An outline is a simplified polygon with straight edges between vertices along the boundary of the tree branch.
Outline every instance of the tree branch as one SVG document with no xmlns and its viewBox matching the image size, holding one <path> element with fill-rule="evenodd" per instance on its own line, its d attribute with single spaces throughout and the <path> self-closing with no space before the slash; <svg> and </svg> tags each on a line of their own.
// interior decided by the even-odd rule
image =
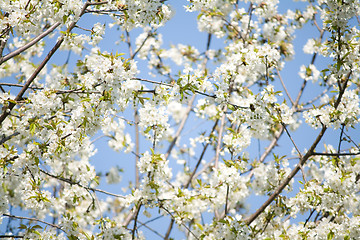
<svg viewBox="0 0 360 240">
<path fill-rule="evenodd" d="M 325 153 L 313 152 L 312 155 L 319 156 L 353 156 L 360 155 L 360 152 L 352 153 Z"/>
<path fill-rule="evenodd" d="M 24 236 L 14 235 L 0 235 L 0 238 L 7 238 L 5 239 L 12 238 L 24 238 Z"/>
<path fill-rule="evenodd" d="M 56 51 L 57 51 L 63 42 L 64 40 L 64 36 L 62 36 L 56 43 L 54 46 L 49 52 L 45 58 L 37 68 L 33 74 L 31 75 L 14 100 L 16 102 L 22 99 L 23 96 L 31 84 L 48 62 Z M 1 126 L 3 122 L 10 113 L 11 111 L 15 106 L 15 104 L 11 102 L 8 106 L 3 109 L 3 113 L 0 117 L 0 126 Z M 85 3 L 79 16 L 79 20 L 84 13 L 86 9 L 91 4 L 89 1 Z M 76 25 L 77 21 L 73 21 L 68 28 L 67 32 L 70 32 Z"/>
<path fill-rule="evenodd" d="M 4 213 L 3 215 L 2 213 L 2 216 L 6 216 L 7 217 L 19 219 L 33 221 L 39 222 L 44 224 L 58 229 L 66 233 L 65 230 L 64 230 L 59 226 L 55 224 L 49 223 L 45 221 L 39 219 L 27 217 L 13 215 Z"/>
<path fill-rule="evenodd" d="M 283 86 L 284 89 L 287 96 L 292 104 L 293 107 L 295 104 L 295 103 L 291 97 L 291 96 L 288 91 L 283 80 L 279 70 L 276 66 L 276 71 L 282 86 Z"/>
<path fill-rule="evenodd" d="M 76 185 L 85 189 L 90 190 L 95 192 L 99 192 L 107 195 L 122 198 L 124 198 L 124 196 L 112 193 L 99 189 L 88 187 L 84 186 L 77 182 L 74 182 L 69 179 L 58 176 L 56 176 L 45 171 L 41 169 L 38 170 L 46 175 L 51 177 L 62 181 L 67 183 L 71 185 Z"/>
<path fill-rule="evenodd" d="M 293 178 L 301 168 L 303 164 L 307 161 L 309 157 L 313 155 L 313 152 L 318 144 L 322 138 L 327 128 L 324 125 L 314 142 L 310 148 L 297 165 L 292 171 L 269 198 L 268 199 L 256 212 L 246 219 L 245 220 L 246 225 L 250 225 L 267 207 L 282 191 L 288 184 Z"/>
<path fill-rule="evenodd" d="M 6 55 L 5 56 L 0 58 L 0 65 L 5 62 L 21 53 L 34 45 L 53 31 L 62 23 L 58 22 L 52 25 L 52 26 L 42 33 L 29 42 L 23 46 Z"/>
<path fill-rule="evenodd" d="M 135 216 L 133 229 L 132 232 L 132 239 L 134 240 L 135 238 L 135 233 L 137 229 L 137 221 L 140 210 L 140 209 L 142 205 L 140 202 L 139 205 L 137 208 Z"/>
<path fill-rule="evenodd" d="M 191 111 L 193 102 L 194 102 L 195 98 L 196 95 L 193 95 L 188 104 L 188 106 L 185 113 L 184 117 L 183 117 L 178 129 L 172 141 L 169 146 L 167 151 L 165 155 L 165 157 L 167 160 L 172 150 L 175 145 L 176 142 L 180 136 L 181 133 L 183 129 Z"/>
<path fill-rule="evenodd" d="M 306 153 L 300 160 L 300 161 L 297 165 L 292 171 L 269 198 L 268 199 L 257 211 L 246 219 L 245 218 L 245 222 L 248 226 L 249 225 L 266 209 L 268 205 L 270 205 L 273 200 L 278 197 L 278 196 L 294 177 L 297 173 L 302 167 L 309 158 L 310 156 L 314 155 L 314 151 L 316 147 L 324 135 L 327 129 L 328 128 L 324 125 L 323 125 L 321 130 L 317 137 L 313 143 L 310 148 Z M 345 81 L 343 85 L 344 86 L 339 86 L 340 90 L 339 94 L 334 105 L 334 108 L 337 109 L 341 101 L 343 95 L 346 89 L 347 85 L 348 82 L 352 72 L 350 71 L 346 77 Z"/>
</svg>

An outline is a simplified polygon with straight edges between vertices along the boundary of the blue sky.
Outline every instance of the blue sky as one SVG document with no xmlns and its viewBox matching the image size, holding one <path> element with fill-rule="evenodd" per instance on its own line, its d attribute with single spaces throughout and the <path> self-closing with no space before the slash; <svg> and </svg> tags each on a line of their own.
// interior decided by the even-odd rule
<svg viewBox="0 0 360 240">
<path fill-rule="evenodd" d="M 164 47 L 168 47 L 172 44 L 187 44 L 195 46 L 201 52 L 205 50 L 207 33 L 198 32 L 196 21 L 197 13 L 190 13 L 185 11 L 183 5 L 187 3 L 186 1 L 172 0 L 167 2 L 176 10 L 175 16 L 163 27 L 158 30 L 163 36 Z M 302 64 L 309 65 L 312 56 L 303 54 L 302 49 L 307 40 L 309 35 L 316 37 L 318 36 L 317 29 L 309 24 L 303 29 L 295 33 L 296 37 L 294 41 L 296 53 L 294 59 L 286 64 L 284 69 L 281 73 L 284 80 L 288 86 L 291 86 L 289 90 L 293 97 L 296 96 L 302 82 L 298 74 L 299 69 Z M 134 179 L 134 156 L 115 153 L 106 146 L 106 140 L 103 139 L 97 142 L 99 153 L 93 158 L 93 162 L 98 169 L 103 169 L 104 171 L 115 164 L 117 164 L 124 169 L 123 182 L 118 185 L 106 186 L 102 185 L 106 190 L 119 192 L 121 186 L 126 185 L 127 182 Z M 316 133 L 306 126 L 292 134 L 301 150 L 309 146 L 309 141 Z M 120 34 L 115 32 L 106 36 L 101 45 L 102 50 L 108 49 L 121 52 L 123 51 L 127 52 L 125 44 L 119 46 L 111 45 L 116 41 Z M 286 12 L 286 9 L 303 8 L 305 4 L 301 2 L 281 1 L 279 8 L 279 12 Z M 288 155 L 293 147 L 287 137 L 283 136 L 279 142 L 279 146 L 277 152 L 283 152 Z M 164 233 L 169 221 L 168 217 L 154 221 L 150 226 Z M 266 197 L 253 197 L 249 200 L 252 204 L 249 208 L 250 213 L 254 212 L 266 199 Z M 252 145 L 248 150 L 254 158 L 258 156 L 258 143 L 255 139 Z M 216 49 L 222 46 L 222 39 L 217 39 L 213 36 L 210 48 Z M 141 76 L 148 77 L 146 73 L 149 71 L 140 61 Z M 146 237 L 156 239 L 156 235 L 150 231 L 143 228 Z M 183 234 L 175 229 L 172 236 L 176 239 L 182 238 Z M 140 30 L 136 30 L 130 33 L 134 40 L 137 35 L 142 32 Z M 142 145 L 140 152 L 148 150 L 149 145 Z M 267 142 L 262 141 L 259 148 L 263 149 L 267 146 Z M 190 129 L 194 125 L 188 123 L 184 131 L 185 132 Z M 283 90 L 276 79 L 275 85 L 278 90 Z M 316 91 L 306 93 L 313 96 L 317 95 Z M 295 181 L 301 180 L 299 176 Z M 112 30 L 108 29 L 107 35 Z M 173 162 L 171 166 L 177 166 Z M 143 221 L 147 221 L 144 217 Z M 279 148 L 286 151 L 279 150 Z M 131 131 L 134 130 L 127 128 Z"/>
<path fill-rule="evenodd" d="M 207 37 L 207 33 L 202 33 L 197 30 L 196 19 L 198 13 L 189 13 L 184 10 L 183 5 L 188 3 L 184 0 L 169 0 L 168 2 L 176 11 L 175 16 L 163 27 L 158 30 L 163 34 L 164 47 L 168 47 L 172 44 L 187 44 L 195 46 L 201 52 L 205 50 Z M 106 172 L 111 167 L 117 165 L 124 169 L 123 179 L 121 183 L 116 185 L 107 185 L 103 182 L 99 188 L 116 193 L 122 193 L 121 187 L 127 186 L 128 181 L 134 181 L 134 173 L 135 169 L 134 164 L 135 159 L 134 155 L 114 152 L 107 145 L 107 139 L 103 138 L 96 141 L 96 146 L 99 152 L 93 157 L 92 162 L 98 171 Z M 286 63 L 284 70 L 281 73 L 285 83 L 289 86 L 289 90 L 292 96 L 296 95 L 302 82 L 298 74 L 299 69 L 302 64 L 308 65 L 311 60 L 311 55 L 305 55 L 302 50 L 303 46 L 306 42 L 309 35 L 318 37 L 317 31 L 310 23 L 305 28 L 296 32 L 296 37 L 294 41 L 296 54 L 293 60 Z M 115 45 L 115 42 L 119 40 L 121 32 L 107 28 L 105 38 L 100 45 L 102 51 L 106 50 L 110 52 L 128 52 L 126 44 Z M 317 133 L 306 126 L 291 134 L 301 150 L 309 147 L 309 143 Z M 284 1 L 279 4 L 279 11 L 284 13 L 288 9 L 301 8 L 305 7 L 303 2 Z M 86 17 L 79 22 L 79 26 L 87 27 L 98 21 L 106 23 L 110 23 L 110 19 L 105 17 Z M 284 135 L 279 142 L 278 152 L 286 154 L 293 148 L 288 138 Z M 155 221 L 149 224 L 163 234 L 168 225 L 169 216 Z M 60 64 L 65 62 L 68 56 L 68 52 L 62 51 L 56 53 L 52 62 Z M 250 213 L 254 212 L 259 205 L 263 203 L 266 198 L 251 197 L 252 206 L 248 209 Z M 258 143 L 256 139 L 249 149 L 251 156 L 258 157 Z M 146 74 L 149 71 L 142 61 L 139 61 L 140 76 L 151 78 Z M 210 48 L 216 49 L 222 46 L 222 39 L 217 39 L 214 37 Z M 141 227 L 148 239 L 156 239 L 156 234 Z M 70 69 L 72 69 L 79 56 L 72 53 L 70 57 Z M 330 132 L 329 137 L 333 139 L 334 144 L 337 142 L 338 132 L 334 131 Z M 174 228 L 172 237 L 176 239 L 183 238 L 182 234 Z M 137 35 L 143 31 L 135 29 L 131 34 L 134 48 L 134 42 Z M 142 141 L 140 152 L 149 150 L 149 144 Z M 193 123 L 188 123 L 194 119 L 189 120 L 184 132 L 192 131 Z M 126 118 L 132 119 L 132 111 L 130 110 L 123 113 Z M 310 97 L 316 96 L 319 93 L 315 91 L 304 94 Z M 326 66 L 326 60 L 319 58 L 319 66 Z M 279 91 L 283 89 L 276 79 L 275 85 Z M 132 127 L 125 128 L 131 133 L 133 138 L 134 128 Z M 266 142 L 260 142 L 260 148 L 263 149 L 267 146 Z M 144 217 L 140 221 L 147 221 Z M 175 162 L 170 165 L 176 166 Z M 295 181 L 300 180 L 298 177 Z"/>
</svg>

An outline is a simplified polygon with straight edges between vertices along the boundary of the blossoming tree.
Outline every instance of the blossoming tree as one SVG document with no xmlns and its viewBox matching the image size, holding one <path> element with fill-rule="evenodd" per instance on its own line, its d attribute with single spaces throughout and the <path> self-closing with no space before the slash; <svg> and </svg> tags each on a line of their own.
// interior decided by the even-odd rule
<svg viewBox="0 0 360 240">
<path fill-rule="evenodd" d="M 360 5 L 358 0 L 311 0 L 303 10 L 290 9 L 284 13 L 278 11 L 279 0 L 190 0 L 183 3 L 188 12 L 196 12 L 198 29 L 208 34 L 204 53 L 192 46 L 180 45 L 164 48 L 159 30 L 174 15 L 171 0 L 1 0 L 0 5 L 0 201 L 0 238 L 49 239 L 149 239 L 144 229 L 160 239 L 178 238 L 179 229 L 189 239 L 353 239 L 360 236 L 360 170 L 358 136 L 351 130 L 359 127 L 359 78 L 360 70 L 359 19 Z M 98 136 L 105 136 L 110 147 L 126 158 L 116 165 L 132 164 L 135 170 L 134 179 L 122 192 L 117 184 L 109 192 L 102 189 L 104 177 L 110 184 L 119 182 L 119 170 L 114 166 L 105 175 L 98 174 L 92 161 Z M 294 79 L 281 77 L 286 62 L 294 57 L 293 41 L 298 30 L 304 26 L 312 26 L 312 34 L 303 48 L 304 52 L 312 55 L 310 63 L 298 62 L 301 88 L 294 87 Z M 113 31 L 119 31 L 123 48 L 116 52 L 102 50 L 99 45 L 107 30 L 104 18 Z M 76 60 L 76 66 L 68 63 L 60 64 L 52 59 L 64 52 L 74 52 L 70 60 Z M 305 147 L 300 147 L 296 130 L 305 126 L 309 126 Z M 146 78 L 139 74 L 148 70 L 139 68 L 139 61 L 146 61 L 152 75 Z M 250 147 L 262 143 L 256 155 L 250 152 Z M 255 211 L 248 208 L 256 198 L 259 203 Z M 224 42 L 221 46 L 211 44 L 214 37 Z M 329 64 L 325 67 L 317 62 L 320 57 Z M 203 124 L 193 128 L 191 122 L 197 121 Z M 279 141 L 290 143 L 285 150 Z M 132 30 L 141 28 L 143 32 L 137 35 Z M 155 222 L 154 230 L 148 225 Z M 184 132 L 187 127 L 193 134 Z M 90 21 L 98 22 L 88 27 Z"/>
</svg>

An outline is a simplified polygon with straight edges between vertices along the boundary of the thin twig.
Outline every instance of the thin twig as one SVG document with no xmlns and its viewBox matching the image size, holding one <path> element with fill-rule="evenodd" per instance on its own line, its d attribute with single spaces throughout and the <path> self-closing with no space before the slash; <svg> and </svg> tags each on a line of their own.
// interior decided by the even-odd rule
<svg viewBox="0 0 360 240">
<path fill-rule="evenodd" d="M 311 105 L 316 101 L 325 95 L 331 88 L 331 86 L 327 86 L 327 88 L 323 90 L 323 92 L 322 93 L 317 95 L 316 97 L 309 101 L 303 104 L 303 106 L 306 106 Z"/>
<path fill-rule="evenodd" d="M 138 165 L 140 158 L 140 147 L 139 126 L 139 116 L 137 108 L 135 108 L 134 111 L 135 130 L 135 187 L 138 188 L 139 188 L 140 184 L 139 172 Z"/>
<path fill-rule="evenodd" d="M 313 22 L 316 27 L 317 28 L 319 32 L 323 31 L 319 26 L 317 22 L 315 17 L 314 16 Z"/>
<path fill-rule="evenodd" d="M 143 226 L 148 229 L 155 234 L 161 238 L 164 239 L 164 236 L 162 235 L 154 229 L 150 227 L 145 223 L 142 223 L 142 222 L 138 220 L 138 221 L 141 225 L 136 228 L 138 229 Z"/>
<path fill-rule="evenodd" d="M 126 43 L 127 41 L 130 57 L 132 60 L 134 57 L 134 56 L 131 43 L 130 35 L 128 31 L 124 31 L 126 32 Z"/>
<path fill-rule="evenodd" d="M 188 106 L 185 113 L 183 118 L 173 139 L 169 146 L 167 151 L 165 155 L 165 157 L 167 160 L 169 156 L 178 139 L 179 138 L 182 131 L 188 118 L 192 108 L 192 105 L 195 99 L 196 95 L 193 95 L 188 104 Z"/>
<path fill-rule="evenodd" d="M 97 2 L 88 2 L 88 6 L 99 5 L 103 5 L 109 3 L 108 1 L 99 1 Z"/>
<path fill-rule="evenodd" d="M 285 131 L 287 134 L 293 145 L 298 153 L 301 159 L 302 157 L 302 155 L 300 151 L 295 143 L 286 127 L 286 126 L 283 122 L 281 123 L 285 130 Z"/>
<path fill-rule="evenodd" d="M 250 33 L 251 22 L 253 10 L 254 9 L 253 7 L 253 3 L 250 3 L 248 11 L 249 17 L 249 19 L 246 32 L 245 37 L 244 35 L 243 39 L 245 45 L 245 40 L 248 36 Z"/>
<path fill-rule="evenodd" d="M 141 225 L 137 228 L 140 228 L 142 226 L 152 222 L 159 219 L 164 217 L 164 215 L 160 215 L 160 216 L 154 218 L 147 221 L 143 223 L 141 223 Z"/>
<path fill-rule="evenodd" d="M 286 127 L 287 126 L 283 123 L 281 123 L 287 134 L 292 143 L 299 155 L 299 158 L 302 159 L 302 155 L 300 151 L 295 143 Z M 300 166 L 300 170 L 301 170 L 304 182 L 307 182 L 305 175 L 305 174 L 304 170 L 302 166 Z"/>
<path fill-rule="evenodd" d="M 187 188 L 189 187 L 194 176 L 202 160 L 204 155 L 205 155 L 206 150 L 209 145 L 209 142 L 207 142 L 203 148 L 202 152 L 193 171 L 190 176 L 188 182 L 184 185 L 186 189 Z M 219 120 L 217 119 L 214 124 L 212 129 L 209 135 L 209 139 L 215 130 Z"/>
<path fill-rule="evenodd" d="M 22 87 L 25 85 L 20 84 L 8 83 L 0 83 L 0 86 L 16 87 Z M 44 88 L 40 87 L 31 87 L 31 86 L 28 88 L 35 90 L 40 90 Z"/>
<path fill-rule="evenodd" d="M 36 69 L 26 82 L 14 100 L 16 102 L 22 99 L 23 96 L 29 87 L 38 75 L 48 62 L 56 51 L 57 51 L 63 42 L 64 40 L 64 36 L 62 36 L 56 43 L 52 49 L 49 52 L 45 58 Z M 4 110 L 3 108 L 3 113 L 0 117 L 0 127 L 6 118 L 6 117 L 10 115 L 12 109 L 17 105 L 11 102 Z M 89 6 L 90 2 L 86 2 L 83 7 L 81 12 L 79 16 L 80 17 L 83 15 L 87 7 Z M 68 28 L 67 32 L 70 32 L 75 26 L 77 22 L 78 21 L 73 21 Z M 55 23 L 52 27 L 55 29 L 60 23 Z M 3 61 L 3 59 L 0 63 L 0 65 Z"/>
<path fill-rule="evenodd" d="M 51 177 L 62 181 L 70 184 L 71 185 L 76 185 L 85 189 L 90 190 L 95 192 L 99 192 L 107 195 L 122 198 L 124 198 L 124 196 L 108 192 L 103 190 L 90 187 L 88 187 L 84 186 L 77 182 L 74 182 L 69 179 L 58 176 L 56 176 L 41 169 L 40 168 L 40 172 L 44 173 L 46 175 Z"/>
<path fill-rule="evenodd" d="M 24 238 L 24 236 L 16 235 L 0 235 L 0 238 L 7 238 L 5 239 L 14 238 Z"/>
<path fill-rule="evenodd" d="M 173 87 L 173 85 L 171 84 L 166 83 L 162 82 L 159 82 L 147 79 L 140 78 L 136 77 L 137 78 L 131 78 L 131 80 L 136 80 L 150 83 L 154 84 L 161 85 L 169 87 Z M 223 103 L 231 105 L 235 108 L 238 109 L 249 109 L 249 107 L 240 106 L 226 101 Z M 200 91 L 196 90 L 194 92 L 200 95 L 201 95 L 212 98 L 217 98 L 217 96 L 215 95 L 210 95 Z"/>
<path fill-rule="evenodd" d="M 360 148 L 358 144 L 353 141 L 355 140 L 351 140 L 353 139 L 347 134 L 345 133 L 347 132 L 344 132 L 344 136 L 345 134 L 346 136 L 354 145 L 355 147 L 356 145 L 356 148 L 360 149 Z"/>
<path fill-rule="evenodd" d="M 225 206 L 225 210 L 224 211 L 226 216 L 228 213 L 228 205 L 229 191 L 229 184 L 227 184 L 226 188 L 227 186 L 226 197 Z"/>
<path fill-rule="evenodd" d="M 287 96 L 292 104 L 293 107 L 295 104 L 295 103 L 291 97 L 285 85 L 279 70 L 277 67 L 275 68 L 280 81 L 282 86 L 283 86 L 284 89 Z"/>
<path fill-rule="evenodd" d="M 137 48 L 132 56 L 132 59 L 136 58 L 135 57 L 145 44 L 146 42 L 149 38 L 149 37 L 153 36 L 153 33 L 149 32 L 148 34 L 140 46 Z"/>
<path fill-rule="evenodd" d="M 295 111 L 298 106 L 300 99 L 306 86 L 307 80 L 304 79 L 304 80 L 301 87 L 299 92 L 298 93 L 297 97 L 295 101 Z M 315 52 L 312 57 L 311 62 L 310 64 L 314 64 L 317 56 L 317 53 Z M 319 41 L 321 41 L 324 35 L 324 31 L 321 31 L 320 34 Z"/>
<path fill-rule="evenodd" d="M 84 31 L 87 31 L 92 33 L 93 31 L 91 29 L 87 29 L 79 26 L 77 25 L 75 25 L 75 27 L 80 29 Z"/>
<path fill-rule="evenodd" d="M 306 220 L 303 226 L 305 227 L 308 222 L 313 214 L 316 210 L 317 209 L 313 209 Z"/>
<path fill-rule="evenodd" d="M 3 34 L 1 34 L 0 39 L 0 57 L 2 57 L 3 51 L 6 46 L 8 39 L 9 38 L 3 38 L 3 36 L 8 35 L 10 32 L 10 26 L 8 26 L 5 30 Z"/>
<path fill-rule="evenodd" d="M 118 17 L 123 17 L 126 15 L 122 14 L 119 14 L 105 11 L 97 10 L 86 10 L 85 13 L 93 13 L 101 15 L 110 15 Z"/>
<path fill-rule="evenodd" d="M 184 223 L 180 224 L 182 225 L 193 235 L 195 239 L 199 240 L 199 238 L 193 233 L 189 227 L 187 227 Z M 171 217 L 174 221 L 174 217 L 172 213 L 162 206 L 159 207 L 161 208 L 167 212 Z M 165 235 L 165 239 L 167 239 L 166 237 Z"/>
<path fill-rule="evenodd" d="M 215 168 L 218 168 L 218 164 L 221 147 L 222 141 L 223 130 L 225 125 L 225 121 L 227 106 L 225 106 L 222 112 L 223 114 L 221 119 L 220 128 L 218 134 L 218 139 L 216 148 L 215 161 Z"/>
<path fill-rule="evenodd" d="M 206 171 L 213 163 L 215 159 L 215 157 L 213 157 L 210 161 L 205 164 L 204 167 L 197 172 L 196 173 L 192 178 L 192 179 L 196 179 L 199 175 Z"/>
<path fill-rule="evenodd" d="M 319 156 L 353 156 L 360 155 L 360 152 L 352 153 L 323 153 L 313 152 L 312 155 Z"/>
<path fill-rule="evenodd" d="M 64 232 L 66 231 L 64 230 L 59 226 L 55 224 L 49 223 L 45 221 L 39 219 L 27 217 L 12 215 L 13 214 L 8 214 L 4 213 L 3 215 L 2 213 L 2 216 L 6 216 L 7 217 L 19 219 L 33 221 L 39 222 L 44 224 L 58 229 Z"/>
<path fill-rule="evenodd" d="M 336 152 L 340 153 L 341 149 L 342 137 L 344 132 L 345 124 L 342 124 L 341 132 L 339 138 L 338 151 Z"/>
</svg>

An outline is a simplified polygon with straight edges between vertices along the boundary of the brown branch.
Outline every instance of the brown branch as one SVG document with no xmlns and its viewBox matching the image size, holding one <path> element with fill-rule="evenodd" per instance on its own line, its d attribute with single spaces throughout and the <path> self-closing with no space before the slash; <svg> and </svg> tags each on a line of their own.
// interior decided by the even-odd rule
<svg viewBox="0 0 360 240">
<path fill-rule="evenodd" d="M 209 145 L 208 141 L 205 145 L 201 154 L 194 169 L 189 178 L 189 179 L 185 185 L 185 188 L 187 188 L 189 187 L 194 176 L 202 160 L 204 155 L 205 155 L 206 150 Z M 217 119 L 215 122 L 213 127 L 209 135 L 209 137 L 212 135 L 215 130 L 219 120 Z"/>
<path fill-rule="evenodd" d="M 90 190 L 94 192 L 98 192 L 111 196 L 122 198 L 124 198 L 124 196 L 108 192 L 103 190 L 90 187 L 88 187 L 84 186 L 77 182 L 73 182 L 72 180 L 58 176 L 56 176 L 41 169 L 39 171 L 45 174 L 46 175 L 59 180 L 67 183 L 71 185 L 76 185 L 85 189 Z"/>
<path fill-rule="evenodd" d="M 14 238 L 24 238 L 24 236 L 16 235 L 0 235 L 0 238 L 7 238 L 5 239 Z"/>
<path fill-rule="evenodd" d="M 323 153 L 313 152 L 312 155 L 319 156 L 353 156 L 360 155 L 360 152 L 352 153 Z"/>
<path fill-rule="evenodd" d="M 130 36 L 129 32 L 128 31 L 124 31 L 126 32 L 126 41 L 128 45 L 129 53 L 132 60 L 134 57 L 134 56 L 131 43 Z"/>
<path fill-rule="evenodd" d="M 54 30 L 62 23 L 59 22 L 54 23 L 52 26 L 42 33 L 29 42 L 23 46 L 6 55 L 5 56 L 0 58 L 0 65 L 5 62 L 21 53 L 34 45 L 38 42 L 43 38 L 49 34 Z"/>
<path fill-rule="evenodd" d="M 99 1 L 97 2 L 88 2 L 87 4 L 88 6 L 92 6 L 95 5 L 95 6 L 99 5 L 103 5 L 109 3 L 108 1 Z"/>
<path fill-rule="evenodd" d="M 153 33 L 149 32 L 148 34 L 142 43 L 139 47 L 140 48 L 136 49 L 134 53 L 131 57 L 133 60 L 135 57 L 142 48 L 147 40 L 149 39 L 149 37 L 153 36 Z"/>
<path fill-rule="evenodd" d="M 168 240 L 172 229 L 173 225 L 175 221 L 172 217 L 171 220 L 167 230 L 166 234 L 164 238 L 164 240 Z"/>
<path fill-rule="evenodd" d="M 8 26 L 4 32 L 5 33 L 1 34 L 0 39 L 0 58 L 1 56 L 0 60 L 2 57 L 3 51 L 7 43 L 8 39 L 9 38 L 3 38 L 3 36 L 8 35 L 10 31 L 10 26 Z"/>
<path fill-rule="evenodd" d="M 142 221 L 137 220 L 141 225 L 138 227 L 136 228 L 138 229 L 143 226 L 148 229 L 155 234 L 161 238 L 164 239 L 164 236 L 162 235 L 154 229 L 150 227 L 145 223 L 141 222 Z"/>
<path fill-rule="evenodd" d="M 281 127 L 277 133 L 275 135 L 273 139 L 264 152 L 261 156 L 259 160 L 259 162 L 263 162 L 271 151 L 276 146 L 279 139 L 282 135 L 285 129 L 282 125 Z M 306 86 L 306 82 L 308 82 L 304 80 L 302 85 L 300 89 L 292 107 L 292 110 L 297 111 L 298 111 L 298 108 L 301 96 L 302 96 Z M 311 64 L 314 64 L 315 61 L 317 56 L 317 53 L 314 53 L 312 57 Z M 324 33 L 324 30 L 320 32 L 320 35 L 319 40 L 321 41 L 323 37 Z M 250 178 L 253 174 L 253 170 L 250 174 Z"/>
<path fill-rule="evenodd" d="M 316 210 L 317 209 L 313 209 L 310 213 L 303 226 L 305 227 L 308 222 L 313 214 Z"/>
<path fill-rule="evenodd" d="M 296 144 L 292 138 L 288 130 L 287 129 L 285 124 L 283 123 L 281 123 L 283 127 L 285 130 L 285 131 L 293 145 L 298 153 L 300 158 L 302 158 L 302 156 L 301 152 L 298 148 Z"/>
<path fill-rule="evenodd" d="M 140 157 L 140 145 L 139 130 L 139 116 L 137 108 L 135 108 L 134 111 L 135 130 L 135 187 L 138 188 L 139 188 L 140 184 L 138 164 Z"/>
<path fill-rule="evenodd" d="M 56 43 L 52 49 L 49 52 L 45 58 L 40 64 L 32 75 L 31 75 L 14 100 L 16 102 L 22 99 L 23 96 L 27 90 L 34 80 L 45 66 L 51 58 L 55 52 L 59 49 L 64 40 L 64 36 L 62 36 Z M 10 115 L 11 110 L 17 105 L 13 103 L 9 103 L 9 105 L 3 109 L 3 113 L 0 117 L 0 127 L 6 118 L 6 117 Z M 86 2 L 83 7 L 81 12 L 79 16 L 79 18 L 83 15 L 87 7 L 89 6 L 90 2 Z M 75 26 L 77 22 L 78 21 L 73 21 L 70 25 L 67 30 L 67 32 L 70 32 Z M 56 24 L 52 26 L 54 27 Z"/>
<path fill-rule="evenodd" d="M 124 223 L 122 225 L 125 227 L 128 225 L 135 215 L 136 213 L 136 206 L 134 206 L 132 210 L 134 210 L 134 211 L 129 213 L 124 221 Z"/>
<path fill-rule="evenodd" d="M 271 204 L 274 199 L 278 197 L 278 196 L 282 191 L 289 183 L 298 172 L 306 161 L 307 161 L 309 157 L 313 155 L 313 152 L 318 144 L 322 138 L 327 128 L 324 125 L 314 142 L 311 146 L 310 148 L 297 165 L 292 171 L 268 199 L 256 212 L 246 219 L 245 220 L 246 225 L 250 225 L 267 207 L 267 206 Z"/>
<path fill-rule="evenodd" d="M 284 123 L 281 123 L 283 127 L 285 130 L 285 131 L 289 138 L 295 148 L 299 155 L 299 158 L 302 159 L 302 155 L 299 149 L 294 141 L 291 136 Z M 300 169 L 302 173 L 304 182 L 307 182 L 305 175 L 305 173 L 302 166 L 300 166 Z"/>
<path fill-rule="evenodd" d="M 243 38 L 244 43 L 245 45 L 245 40 L 248 36 L 250 33 L 251 22 L 253 10 L 254 10 L 253 5 L 253 3 L 250 3 L 248 11 L 249 19 L 246 32 L 244 37 Z"/>
<path fill-rule="evenodd" d="M 322 93 L 316 96 L 316 97 L 309 101 L 303 104 L 303 106 L 311 105 L 312 104 L 323 96 L 330 90 L 331 86 L 329 86 L 325 89 L 324 89 Z M 302 108 L 301 110 L 303 110 Z"/>
<path fill-rule="evenodd" d="M 21 84 L 7 83 L 0 83 L 0 86 L 15 87 L 23 87 L 25 86 Z M 29 87 L 29 89 L 40 90 L 44 88 L 41 87 Z"/>
<path fill-rule="evenodd" d="M 64 39 L 62 38 L 60 39 L 59 39 L 55 45 L 50 51 L 46 57 L 27 81 L 18 94 L 15 98 L 14 101 L 16 102 L 21 100 L 24 94 L 31 84 L 41 71 L 50 59 L 54 53 L 55 53 L 62 43 Z M 0 125 L 2 125 L 2 123 L 10 113 L 13 108 L 17 105 L 11 102 L 10 102 L 8 106 L 6 107 L 5 108 L 1 116 L 0 117 Z"/>
<path fill-rule="evenodd" d="M 293 107 L 295 105 L 295 103 L 291 97 L 287 89 L 280 73 L 279 69 L 276 67 L 276 71 L 282 86 L 283 86 L 284 89 L 287 96 L 292 104 Z"/>
<path fill-rule="evenodd" d="M 223 113 L 221 120 L 220 127 L 218 134 L 218 139 L 216 147 L 215 164 L 215 168 L 218 168 L 218 164 L 219 158 L 221 147 L 223 131 L 225 124 L 225 120 L 227 107 L 226 105 L 223 109 L 222 113 Z"/>
<path fill-rule="evenodd" d="M 304 80 L 299 92 L 295 101 L 295 111 L 298 106 L 300 99 L 306 86 L 307 80 Z M 311 62 L 310 64 L 314 64 L 317 56 L 317 53 L 314 53 L 312 57 Z M 324 34 L 325 31 L 323 29 L 320 33 L 319 41 L 321 41 L 324 35 Z"/>
<path fill-rule="evenodd" d="M 64 230 L 59 226 L 55 224 L 49 223 L 45 221 L 39 219 L 27 217 L 12 215 L 13 214 L 8 214 L 4 213 L 3 215 L 2 213 L 2 216 L 6 216 L 7 217 L 19 219 L 33 221 L 39 222 L 44 224 L 58 229 L 66 233 L 65 230 Z"/>
<path fill-rule="evenodd" d="M 226 198 L 225 207 L 224 214 L 227 215 L 228 213 L 228 202 L 229 198 L 228 200 L 229 196 L 229 184 L 227 184 Z"/>
<path fill-rule="evenodd" d="M 193 95 L 188 104 L 188 106 L 185 113 L 184 117 L 183 117 L 178 129 L 172 141 L 169 146 L 167 151 L 165 155 L 165 157 L 167 160 L 169 156 L 178 139 L 179 138 L 182 131 L 188 118 L 192 108 L 192 105 L 195 99 L 196 95 Z"/>
<path fill-rule="evenodd" d="M 300 161 L 297 165 L 281 184 L 278 187 L 275 191 L 261 207 L 253 214 L 246 219 L 245 218 L 245 222 L 248 226 L 249 225 L 267 208 L 267 206 L 271 204 L 274 199 L 278 197 L 278 196 L 294 177 L 302 167 L 309 158 L 310 157 L 314 155 L 314 151 L 316 147 L 324 135 L 327 129 L 326 125 L 322 125 L 322 128 L 320 132 L 308 151 L 306 153 L 300 160 Z M 341 101 L 343 95 L 345 91 L 352 72 L 350 71 L 346 77 L 344 84 L 341 85 L 343 86 L 339 86 L 340 91 L 337 99 L 334 105 L 334 108 L 337 109 Z"/>
<path fill-rule="evenodd" d="M 193 233 L 189 227 L 188 227 L 183 223 L 180 224 L 182 225 L 193 235 L 195 239 L 199 240 L 199 238 Z M 162 208 L 164 210 L 171 216 L 172 220 L 173 221 L 174 221 L 174 217 L 173 214 L 161 205 L 160 204 L 160 208 Z M 166 234 L 165 239 L 168 239 L 169 236 L 167 235 Z"/>
<path fill-rule="evenodd" d="M 137 221 L 140 210 L 140 209 L 142 205 L 140 202 L 139 205 L 137 208 L 134 220 L 134 224 L 132 232 L 132 239 L 134 240 L 135 238 L 135 233 L 137 229 Z"/>
</svg>

